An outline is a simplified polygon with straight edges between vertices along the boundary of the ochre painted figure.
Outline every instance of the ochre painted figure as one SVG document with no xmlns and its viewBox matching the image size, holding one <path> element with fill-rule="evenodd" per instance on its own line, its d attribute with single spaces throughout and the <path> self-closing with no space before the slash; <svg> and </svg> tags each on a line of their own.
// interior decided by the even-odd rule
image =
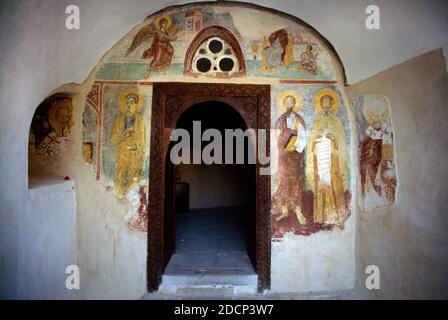
<svg viewBox="0 0 448 320">
<path fill-rule="evenodd" d="M 279 118 L 276 123 L 276 129 L 279 129 L 279 135 L 277 141 L 278 151 L 277 189 L 273 195 L 280 203 L 281 211 L 276 219 L 277 222 L 282 220 L 288 218 L 290 209 L 295 214 L 300 225 L 306 224 L 306 219 L 302 213 L 301 208 L 301 193 L 304 187 L 304 157 L 303 152 L 305 145 L 305 124 L 303 118 L 297 114 L 302 104 L 300 96 L 293 91 L 285 91 L 280 97 L 280 105 L 284 112 Z"/>
<path fill-rule="evenodd" d="M 318 114 L 314 120 L 308 146 L 307 161 L 307 177 L 310 182 L 312 190 L 314 194 L 314 222 L 320 224 L 330 224 L 342 228 L 347 216 L 347 212 L 345 198 L 345 190 L 348 190 L 347 182 L 347 158 L 348 152 L 343 124 L 335 114 L 339 107 L 339 99 L 335 91 L 327 89 L 323 89 L 317 93 L 314 99 L 314 104 Z"/>
<path fill-rule="evenodd" d="M 122 92 L 119 99 L 119 106 L 122 112 L 116 119 L 112 128 L 111 142 L 117 146 L 116 151 L 115 176 L 114 184 L 117 195 L 121 197 L 133 186 L 139 183 L 142 177 L 146 152 L 146 126 L 142 117 L 139 113 L 143 104 L 143 98 L 141 94 L 134 90 Z"/>
</svg>

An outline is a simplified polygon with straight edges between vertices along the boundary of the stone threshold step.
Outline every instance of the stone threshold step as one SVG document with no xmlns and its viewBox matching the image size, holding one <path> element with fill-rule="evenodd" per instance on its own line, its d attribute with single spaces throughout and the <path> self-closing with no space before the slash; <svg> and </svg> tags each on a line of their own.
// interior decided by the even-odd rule
<svg viewBox="0 0 448 320">
<path fill-rule="evenodd" d="M 162 295 L 190 296 L 193 297 L 227 297 L 247 295 L 257 295 L 257 285 L 241 285 L 237 286 L 227 285 L 192 285 L 188 286 L 168 285 L 162 283 L 159 289 L 158 293 Z"/>
<path fill-rule="evenodd" d="M 255 273 L 250 273 L 245 270 L 212 270 L 208 269 L 203 271 L 195 270 L 182 270 L 182 272 L 177 274 L 173 272 L 162 276 L 162 284 L 175 285 L 183 286 L 184 285 L 221 285 L 236 286 L 257 285 L 258 277 Z"/>
</svg>

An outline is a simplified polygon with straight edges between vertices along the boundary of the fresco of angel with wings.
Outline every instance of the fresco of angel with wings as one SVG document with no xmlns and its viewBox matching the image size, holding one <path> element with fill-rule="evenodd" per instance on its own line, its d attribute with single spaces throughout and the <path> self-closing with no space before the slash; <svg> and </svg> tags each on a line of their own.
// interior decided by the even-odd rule
<svg viewBox="0 0 448 320">
<path fill-rule="evenodd" d="M 180 29 L 178 24 L 173 25 L 170 16 L 165 15 L 158 18 L 151 24 L 145 26 L 138 31 L 131 45 L 128 49 L 126 55 L 130 54 L 134 50 L 145 42 L 147 42 L 152 39 L 152 43 L 149 49 L 145 50 L 142 55 L 142 59 L 152 59 L 148 67 L 148 70 L 145 75 L 145 78 L 148 78 L 150 70 L 154 70 L 161 69 L 167 72 L 172 60 L 174 52 L 174 49 L 170 42 L 176 40 L 176 35 Z"/>
</svg>

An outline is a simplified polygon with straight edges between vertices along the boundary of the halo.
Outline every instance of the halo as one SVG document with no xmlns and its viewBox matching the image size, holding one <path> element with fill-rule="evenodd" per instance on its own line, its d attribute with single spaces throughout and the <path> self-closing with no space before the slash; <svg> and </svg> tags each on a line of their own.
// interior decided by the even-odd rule
<svg viewBox="0 0 448 320">
<path fill-rule="evenodd" d="M 334 90 L 330 89 L 322 89 L 316 93 L 313 99 L 313 101 L 315 108 L 318 113 L 322 113 L 323 111 L 321 104 L 321 98 L 327 95 L 332 97 L 334 102 L 333 106 L 332 107 L 332 113 L 336 113 L 339 108 L 340 104 L 340 100 L 337 94 Z"/>
<path fill-rule="evenodd" d="M 164 19 L 167 21 L 166 29 L 169 29 L 172 24 L 172 22 L 171 17 L 167 15 L 163 15 L 155 19 L 154 24 L 157 30 L 160 30 L 160 22 L 163 18 Z"/>
<path fill-rule="evenodd" d="M 378 119 L 386 120 L 389 116 L 389 112 L 388 103 L 384 96 L 374 95 L 368 95 L 364 97 L 362 112 L 366 120 L 370 123 L 369 115 L 372 115 Z"/>
<path fill-rule="evenodd" d="M 119 107 L 122 112 L 122 113 L 126 113 L 128 110 L 128 108 L 125 100 L 126 98 L 129 94 L 133 94 L 137 96 L 138 97 L 138 101 L 136 104 L 136 113 L 140 112 L 142 108 L 144 100 L 143 96 L 138 90 L 134 89 L 130 89 L 122 92 L 121 93 L 119 97 Z"/>
<path fill-rule="evenodd" d="M 295 91 L 293 90 L 285 90 L 280 94 L 278 95 L 277 100 L 278 107 L 279 107 L 282 113 L 286 112 L 286 109 L 284 105 L 284 99 L 288 96 L 292 96 L 295 98 L 296 102 L 295 106 L 293 109 L 294 112 L 298 113 L 300 110 L 303 104 L 301 96 Z"/>
<path fill-rule="evenodd" d="M 377 120 L 379 120 L 379 115 L 371 109 L 374 109 L 370 106 L 372 105 L 364 105 L 363 110 L 363 114 L 366 121 L 371 125 L 372 125 L 371 117 L 373 117 Z"/>
</svg>

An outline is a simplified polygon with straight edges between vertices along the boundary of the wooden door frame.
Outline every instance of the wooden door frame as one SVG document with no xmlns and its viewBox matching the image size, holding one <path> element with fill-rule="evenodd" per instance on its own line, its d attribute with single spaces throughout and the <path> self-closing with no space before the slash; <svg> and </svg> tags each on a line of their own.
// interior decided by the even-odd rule
<svg viewBox="0 0 448 320">
<path fill-rule="evenodd" d="M 153 83 L 153 94 L 151 122 L 150 167 L 149 180 L 148 233 L 147 276 L 147 287 L 149 292 L 157 291 L 164 271 L 164 252 L 163 248 L 164 230 L 165 159 L 169 146 L 169 139 L 172 132 L 176 127 L 177 122 L 182 113 L 195 104 L 207 101 L 221 101 L 231 106 L 244 118 L 247 128 L 258 129 L 265 129 L 267 138 L 266 144 L 267 156 L 269 156 L 270 128 L 270 85 L 230 84 L 190 83 Z M 256 175 L 256 270 L 258 277 L 258 291 L 270 288 L 271 264 L 271 175 Z M 260 172 L 261 165 L 257 155 L 256 172 Z"/>
</svg>

